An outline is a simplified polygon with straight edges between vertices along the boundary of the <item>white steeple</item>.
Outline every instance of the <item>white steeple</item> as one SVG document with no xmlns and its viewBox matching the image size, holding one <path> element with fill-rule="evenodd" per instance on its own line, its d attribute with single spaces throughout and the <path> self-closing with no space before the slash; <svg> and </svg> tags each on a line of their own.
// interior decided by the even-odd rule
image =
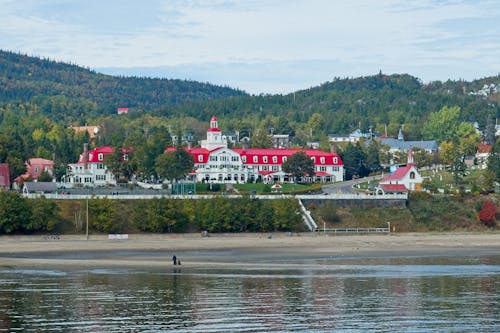
<svg viewBox="0 0 500 333">
<path fill-rule="evenodd" d="M 221 131 L 218 127 L 218 122 L 216 117 L 217 116 L 213 115 L 210 121 L 210 127 L 207 131 L 207 139 L 201 141 L 201 147 L 206 149 L 210 151 L 219 148 L 227 148 L 227 140 L 225 136 L 223 136 Z"/>
<path fill-rule="evenodd" d="M 408 150 L 407 157 L 407 164 L 414 164 L 414 156 L 412 150 L 410 150 L 412 149 Z"/>
</svg>

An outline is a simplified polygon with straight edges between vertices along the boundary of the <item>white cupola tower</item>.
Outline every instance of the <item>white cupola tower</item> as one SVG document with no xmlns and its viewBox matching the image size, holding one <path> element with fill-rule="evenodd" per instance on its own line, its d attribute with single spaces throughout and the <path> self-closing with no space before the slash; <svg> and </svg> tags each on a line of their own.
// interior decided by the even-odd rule
<svg viewBox="0 0 500 333">
<path fill-rule="evenodd" d="M 414 164 L 414 156 L 412 150 L 410 150 L 412 149 L 408 150 L 407 157 L 407 164 Z"/>
<path fill-rule="evenodd" d="M 201 141 L 201 147 L 206 149 L 210 151 L 219 148 L 227 148 L 227 140 L 225 136 L 223 136 L 221 131 L 218 127 L 218 122 L 216 117 L 217 116 L 213 115 L 210 121 L 210 127 L 207 131 L 207 139 Z"/>
</svg>

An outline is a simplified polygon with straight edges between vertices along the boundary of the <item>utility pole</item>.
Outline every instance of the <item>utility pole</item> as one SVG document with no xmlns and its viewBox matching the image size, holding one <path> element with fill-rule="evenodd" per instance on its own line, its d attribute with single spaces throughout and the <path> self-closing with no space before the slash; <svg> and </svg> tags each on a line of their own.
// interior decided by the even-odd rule
<svg viewBox="0 0 500 333">
<path fill-rule="evenodd" d="M 86 203 L 86 240 L 89 240 L 89 209 L 88 202 L 88 198 L 87 196 Z"/>
</svg>

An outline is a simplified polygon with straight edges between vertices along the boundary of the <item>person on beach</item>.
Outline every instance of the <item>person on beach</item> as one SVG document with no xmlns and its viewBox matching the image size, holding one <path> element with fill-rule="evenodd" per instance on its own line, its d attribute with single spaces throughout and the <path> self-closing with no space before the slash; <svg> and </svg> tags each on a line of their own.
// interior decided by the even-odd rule
<svg viewBox="0 0 500 333">
<path fill-rule="evenodd" d="M 177 265 L 177 259 L 175 255 L 174 255 L 172 259 L 173 261 L 173 265 Z"/>
</svg>

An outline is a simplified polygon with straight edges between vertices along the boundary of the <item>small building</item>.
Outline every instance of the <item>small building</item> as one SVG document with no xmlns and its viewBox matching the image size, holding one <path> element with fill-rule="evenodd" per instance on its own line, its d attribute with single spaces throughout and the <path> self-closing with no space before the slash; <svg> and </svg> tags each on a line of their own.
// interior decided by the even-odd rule
<svg viewBox="0 0 500 333">
<path fill-rule="evenodd" d="M 362 139 L 369 139 L 373 137 L 372 133 L 363 133 L 360 129 L 356 129 L 356 130 L 352 132 L 349 134 L 329 134 L 329 142 L 332 143 L 354 143 L 358 142 Z"/>
<path fill-rule="evenodd" d="M 117 114 L 119 115 L 128 114 L 129 110 L 130 109 L 126 108 L 122 107 L 123 108 L 117 108 Z"/>
<path fill-rule="evenodd" d="M 55 182 L 25 182 L 23 185 L 22 191 L 24 195 L 35 194 L 39 194 L 56 193 L 57 191 L 57 186 Z"/>
<path fill-rule="evenodd" d="M 379 183 L 379 188 L 385 193 L 401 193 L 409 191 L 421 190 L 421 186 L 423 179 L 419 173 L 414 163 L 413 158 L 413 154 L 411 150 L 408 153 L 408 162 L 406 165 L 398 167 L 393 173 L 386 177 L 382 179 Z"/>
<path fill-rule="evenodd" d="M 10 180 L 9 165 L 6 163 L 0 163 L 0 188 L 9 189 L 10 189 Z"/>
</svg>

